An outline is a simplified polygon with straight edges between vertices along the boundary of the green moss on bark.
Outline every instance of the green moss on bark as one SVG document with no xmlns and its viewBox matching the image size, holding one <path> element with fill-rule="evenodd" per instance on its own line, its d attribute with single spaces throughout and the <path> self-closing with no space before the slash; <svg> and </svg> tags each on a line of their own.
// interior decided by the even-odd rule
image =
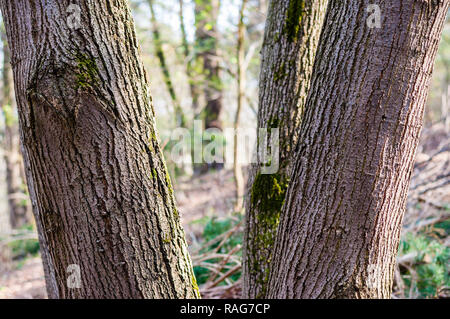
<svg viewBox="0 0 450 319">
<path fill-rule="evenodd" d="M 281 123 L 280 119 L 279 119 L 275 117 L 271 117 L 269 121 L 268 122 L 268 128 L 274 129 L 276 128 L 280 128 Z"/>
<path fill-rule="evenodd" d="M 274 80 L 275 82 L 280 80 L 286 76 L 285 62 L 283 61 L 279 68 L 274 74 Z"/>
<path fill-rule="evenodd" d="M 251 192 L 251 202 L 255 215 L 256 220 L 258 224 L 257 232 L 253 233 L 251 254 L 255 257 L 251 259 L 255 262 L 251 270 L 256 272 L 257 284 L 261 287 L 260 292 L 256 298 L 265 298 L 266 287 L 269 277 L 269 268 L 271 260 L 271 250 L 274 244 L 279 223 L 281 210 L 284 203 L 289 180 L 283 174 L 264 174 L 258 173 L 254 181 Z M 268 126 L 276 125 L 280 124 L 275 120 L 271 120 Z"/>
<path fill-rule="evenodd" d="M 283 177 L 279 174 L 264 174 L 258 173 L 256 177 L 252 187 L 251 198 L 252 205 L 258 209 L 258 211 L 264 215 L 275 213 L 280 211 L 285 199 L 285 195 L 288 183 L 287 179 Z"/>
<path fill-rule="evenodd" d="M 284 31 L 286 35 L 288 40 L 294 42 L 298 40 L 298 35 L 300 30 L 300 26 L 305 13 L 305 0 L 291 0 L 287 11 L 286 20 Z"/>
<path fill-rule="evenodd" d="M 191 283 L 193 288 L 196 293 L 196 294 L 199 298 L 201 295 L 200 296 L 200 291 L 198 286 L 196 278 L 194 273 L 192 271 L 191 276 Z"/>
<path fill-rule="evenodd" d="M 165 178 L 166 184 L 168 188 L 170 194 L 173 195 L 173 189 L 171 181 L 169 174 L 167 170 L 167 169 L 166 167 L 166 171 Z"/>
<path fill-rule="evenodd" d="M 86 55 L 87 54 L 79 53 L 76 55 L 77 67 L 78 67 L 77 72 L 77 88 L 88 88 L 93 86 L 99 82 L 99 72 L 96 64 L 94 60 Z"/>
</svg>

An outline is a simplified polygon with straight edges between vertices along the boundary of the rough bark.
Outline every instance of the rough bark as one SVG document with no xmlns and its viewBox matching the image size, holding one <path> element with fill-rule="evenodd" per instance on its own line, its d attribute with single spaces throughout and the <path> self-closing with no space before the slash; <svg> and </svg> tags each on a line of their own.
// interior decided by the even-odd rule
<svg viewBox="0 0 450 319">
<path fill-rule="evenodd" d="M 154 9 L 154 0 L 147 0 L 150 8 L 151 20 L 153 35 L 153 40 L 157 57 L 159 61 L 162 74 L 174 108 L 175 113 L 176 125 L 180 127 L 186 127 L 187 123 L 186 117 L 182 109 L 174 88 L 169 69 L 167 64 L 166 59 L 164 52 L 160 33 L 159 28 Z"/>
<path fill-rule="evenodd" d="M 317 53 L 310 92 L 307 99 L 305 115 L 301 126 L 299 143 L 295 155 L 296 161 L 281 217 L 270 278 L 268 297 L 273 298 L 390 298 L 402 221 L 411 173 L 419 138 L 429 83 L 442 28 L 450 1 L 391 0 L 378 3 L 381 14 L 381 28 L 371 27 L 366 23 L 373 11 L 367 9 L 373 0 L 333 1 L 329 5 Z"/>
<path fill-rule="evenodd" d="M 26 190 L 25 180 L 23 178 L 23 171 L 22 158 L 20 152 L 20 143 L 18 122 L 16 116 L 16 103 L 14 98 L 13 81 L 10 60 L 10 52 L 6 37 L 6 33 L 2 24 L 1 37 L 3 44 L 3 72 L 2 77 L 3 83 L 2 92 L 3 90 L 2 107 L 3 115 L 5 120 L 3 144 L 4 152 L 4 157 L 6 169 L 6 177 L 10 224 L 13 229 L 19 228 L 32 222 L 31 208 Z"/>
<path fill-rule="evenodd" d="M 219 118 L 222 110 L 222 97 L 223 95 L 219 61 L 217 49 L 217 39 L 218 35 L 217 26 L 217 22 L 220 4 L 219 0 L 195 0 L 195 7 L 196 43 L 196 53 L 201 62 L 204 75 L 204 79 L 206 106 L 203 111 L 205 125 L 205 129 L 214 128 L 222 129 Z"/>
<path fill-rule="evenodd" d="M 1 5 L 11 50 L 27 179 L 40 239 L 49 298 L 194 298 L 199 296 L 168 175 L 157 138 L 154 114 L 147 78 L 141 62 L 132 17 L 126 0 L 78 0 L 81 21 L 77 27 L 76 10 L 69 0 L 1 0 Z M 80 266 L 81 288 L 68 288 L 68 267 L 71 263 Z"/>
<path fill-rule="evenodd" d="M 289 180 L 289 172 L 292 154 L 298 135 L 305 102 L 310 83 L 315 54 L 326 9 L 327 1 L 310 1 L 290 0 L 288 1 L 271 1 L 269 7 L 263 46 L 261 67 L 258 118 L 258 128 L 279 128 L 279 170 L 277 174 L 269 175 L 261 174 L 261 163 L 253 164 L 250 170 L 246 200 L 246 222 L 244 246 L 244 286 L 243 295 L 248 298 L 262 298 L 266 294 L 270 263 L 281 210 Z"/>
</svg>

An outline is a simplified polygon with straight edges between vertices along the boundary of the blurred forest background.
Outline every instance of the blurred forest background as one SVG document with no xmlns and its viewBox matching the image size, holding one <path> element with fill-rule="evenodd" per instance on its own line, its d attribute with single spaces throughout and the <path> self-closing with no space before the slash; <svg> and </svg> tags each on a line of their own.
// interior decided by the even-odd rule
<svg viewBox="0 0 450 319">
<path fill-rule="evenodd" d="M 244 127 L 256 129 L 260 52 L 268 0 L 248 0 L 243 11 L 241 0 L 220 1 L 216 0 L 131 0 L 131 4 L 141 48 L 141 54 L 150 80 L 160 139 L 175 188 L 175 193 L 193 260 L 195 272 L 203 297 L 218 298 L 237 298 L 240 293 L 242 228 L 243 213 L 235 199 L 240 197 L 235 176 L 241 172 L 246 176 L 246 167 L 235 167 L 231 164 L 200 167 L 190 165 L 176 166 L 170 155 L 174 143 L 169 139 L 174 127 L 191 128 L 194 119 L 201 120 L 206 128 Z M 424 126 L 412 180 L 395 278 L 393 298 L 428 298 L 450 296 L 450 113 L 450 20 L 448 17 L 439 50 L 429 94 Z M 45 298 L 46 294 L 36 230 L 31 215 L 31 205 L 28 198 L 19 146 L 17 115 L 13 94 L 9 54 L 2 25 L 2 63 L 0 131 L 0 268 L 0 298 Z M 239 98 L 242 103 L 239 109 L 240 116 L 236 116 Z"/>
</svg>

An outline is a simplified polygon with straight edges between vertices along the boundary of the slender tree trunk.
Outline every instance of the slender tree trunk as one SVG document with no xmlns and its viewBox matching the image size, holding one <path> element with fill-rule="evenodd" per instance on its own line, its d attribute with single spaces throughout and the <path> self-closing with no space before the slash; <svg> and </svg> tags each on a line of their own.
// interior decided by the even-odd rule
<svg viewBox="0 0 450 319">
<path fill-rule="evenodd" d="M 174 108 L 176 120 L 176 125 L 182 127 L 186 127 L 187 125 L 186 118 L 175 91 L 171 77 L 170 72 L 168 67 L 163 49 L 159 28 L 154 9 L 154 0 L 147 0 L 150 8 L 152 29 L 153 31 L 153 40 L 155 47 L 156 54 L 160 63 L 161 70 L 163 75 L 164 81 L 167 87 Z"/>
<path fill-rule="evenodd" d="M 179 0 L 179 11 L 180 27 L 182 38 L 182 43 L 185 61 L 186 61 L 186 73 L 189 81 L 189 85 L 192 101 L 192 108 L 194 112 L 194 118 L 196 118 L 198 113 L 199 107 L 199 99 L 201 94 L 198 82 L 198 75 L 194 70 L 193 66 L 195 59 L 195 55 L 191 56 L 191 52 L 189 44 L 187 39 L 187 35 L 184 20 L 184 0 Z"/>
<path fill-rule="evenodd" d="M 31 208 L 26 190 L 25 181 L 22 177 L 22 160 L 20 152 L 20 143 L 18 122 L 15 115 L 16 109 L 16 105 L 14 95 L 12 73 L 10 62 L 10 52 L 3 26 L 2 25 L 1 36 L 3 44 L 3 91 L 2 108 L 5 121 L 4 136 L 3 145 L 5 154 L 4 158 L 6 166 L 6 176 L 10 223 L 12 228 L 19 228 L 32 222 Z"/>
<path fill-rule="evenodd" d="M 261 162 L 251 166 L 246 201 L 246 224 L 244 246 L 244 286 L 243 295 L 247 298 L 260 298 L 265 297 L 267 290 L 267 283 L 269 276 L 269 265 L 272 258 L 272 248 L 274 244 L 280 214 L 289 180 L 289 173 L 293 150 L 298 138 L 299 129 L 307 93 L 309 88 L 315 53 L 320 35 L 321 28 L 326 9 L 327 0 L 311 1 L 291 0 L 287 1 L 271 1 L 269 7 L 263 46 L 260 82 L 258 120 L 258 128 L 279 128 L 279 170 L 277 174 L 269 175 L 261 174 Z"/>
<path fill-rule="evenodd" d="M 445 90 L 444 88 L 442 100 L 443 98 L 442 105 L 442 115 L 445 132 L 450 135 L 450 86 L 450 82 L 446 82 L 446 88 Z"/>
<path fill-rule="evenodd" d="M 238 131 L 240 124 L 241 111 L 245 100 L 246 73 L 245 58 L 245 22 L 244 24 L 245 11 L 247 0 L 242 0 L 239 16 L 237 42 L 237 107 L 234 124 L 234 157 L 233 166 L 236 191 L 236 198 L 235 211 L 241 211 L 244 194 L 244 179 L 241 165 L 239 161 L 239 140 Z"/>
<path fill-rule="evenodd" d="M 217 39 L 218 35 L 217 26 L 217 22 L 220 4 L 219 0 L 195 0 L 196 48 L 197 54 L 202 62 L 203 71 L 205 75 L 205 81 L 204 79 L 206 105 L 203 111 L 205 122 L 205 129 L 214 128 L 223 129 L 219 119 L 222 109 L 222 83 L 220 73 L 220 68 L 217 50 Z"/>
<path fill-rule="evenodd" d="M 200 114 L 199 109 L 199 102 L 201 94 L 201 89 L 199 83 L 199 74 L 195 70 L 196 55 L 192 54 L 188 40 L 184 20 L 184 0 L 179 0 L 179 18 L 182 41 L 182 44 L 186 69 L 186 73 L 188 80 L 190 90 L 191 98 L 191 102 L 193 114 L 193 119 L 197 120 Z M 189 172 L 191 175 L 196 166 L 194 162 L 195 154 L 194 142 L 191 140 L 191 162 L 192 164 L 189 169 Z"/>
<path fill-rule="evenodd" d="M 195 16 L 196 38 L 195 47 L 197 68 L 201 71 L 201 76 L 206 106 L 201 111 L 200 115 L 204 121 L 204 129 L 217 129 L 222 132 L 222 124 L 220 120 L 220 116 L 222 111 L 223 86 L 221 78 L 221 71 L 219 62 L 218 47 L 218 36 L 217 23 L 220 6 L 220 0 L 195 0 Z M 194 165 L 194 171 L 198 174 L 202 174 L 206 173 L 211 169 L 216 169 L 218 170 L 223 168 L 223 163 L 212 162 L 214 163 L 205 163 Z M 206 140 L 203 145 L 206 146 Z"/>
<path fill-rule="evenodd" d="M 445 80 L 443 82 L 442 94 L 441 115 L 442 121 L 444 125 L 445 132 L 450 135 L 450 79 L 450 63 L 448 63 L 444 62 L 446 72 L 445 76 Z"/>
<path fill-rule="evenodd" d="M 306 112 L 301 126 L 299 143 L 295 155 L 296 161 L 281 217 L 270 278 L 268 297 L 273 298 L 390 298 L 402 222 L 412 168 L 419 139 L 428 87 L 443 25 L 450 1 L 389 0 L 379 3 L 380 25 L 377 29 L 377 9 L 370 0 L 332 1 L 329 5 L 316 57 L 310 91 L 306 104 Z"/>
<path fill-rule="evenodd" d="M 199 296 L 167 171 L 157 139 L 154 114 L 146 75 L 141 62 L 132 17 L 126 0 L 80 0 L 76 6 L 68 0 L 19 0 L 13 1 L 1 0 L 1 5 L 11 50 L 27 178 L 42 249 L 48 294 L 52 298 L 195 298 Z"/>
</svg>

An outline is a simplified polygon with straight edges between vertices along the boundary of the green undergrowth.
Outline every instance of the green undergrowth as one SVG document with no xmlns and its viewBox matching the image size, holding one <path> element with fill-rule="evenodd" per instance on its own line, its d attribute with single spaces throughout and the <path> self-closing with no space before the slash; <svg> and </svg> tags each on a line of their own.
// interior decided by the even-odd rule
<svg viewBox="0 0 450 319">
<path fill-rule="evenodd" d="M 205 244 L 213 240 L 217 237 L 229 231 L 239 224 L 243 217 L 241 214 L 237 214 L 227 218 L 209 217 L 205 217 L 194 222 L 195 223 L 204 225 L 202 235 L 202 242 Z M 228 255 L 237 245 L 242 245 L 243 239 L 243 235 L 241 231 L 237 231 L 232 233 L 218 249 L 217 249 L 221 243 L 222 239 L 209 245 L 204 246 L 199 252 L 199 254 L 215 254 Z M 212 281 L 216 280 L 220 277 L 207 267 L 196 265 L 194 265 L 194 272 L 199 285 L 205 284 L 208 280 Z M 224 274 L 236 264 L 232 261 L 228 261 L 219 273 Z M 204 261 L 205 264 L 219 264 L 224 260 L 217 258 L 211 258 Z M 241 270 L 228 277 L 229 281 L 234 282 L 238 280 L 241 275 Z M 241 252 L 240 250 L 233 255 L 235 255 L 241 258 Z M 221 285 L 225 284 L 225 281 L 219 284 Z"/>
<path fill-rule="evenodd" d="M 12 260 L 18 261 L 18 266 L 20 269 L 21 262 L 25 260 L 26 258 L 31 257 L 36 257 L 39 253 L 39 243 L 38 239 L 32 238 L 25 238 L 28 233 L 34 231 L 33 225 L 28 225 L 21 227 L 18 231 L 8 243 L 8 246 L 11 251 Z"/>
<path fill-rule="evenodd" d="M 423 231 L 416 234 L 408 233 L 403 236 L 399 249 L 399 256 L 410 255 L 414 256 L 414 260 L 408 265 L 400 265 L 401 274 L 405 287 L 404 292 L 405 298 L 435 298 L 445 291 L 449 292 L 450 286 L 450 248 L 444 244 L 444 239 L 450 235 L 450 220 L 437 224 L 430 230 Z"/>
</svg>

